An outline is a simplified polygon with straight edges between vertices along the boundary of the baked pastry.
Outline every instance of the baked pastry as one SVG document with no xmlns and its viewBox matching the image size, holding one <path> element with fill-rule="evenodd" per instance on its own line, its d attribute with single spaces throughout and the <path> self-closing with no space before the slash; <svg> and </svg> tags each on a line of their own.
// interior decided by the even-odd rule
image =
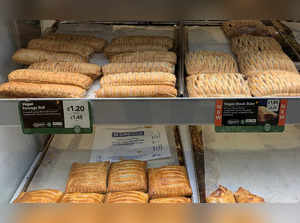
<svg viewBox="0 0 300 223">
<path fill-rule="evenodd" d="M 43 70 L 47 71 L 58 72 L 64 72 L 79 73 L 84 74 L 92 78 L 93 79 L 95 79 L 101 75 L 101 68 L 99 65 L 95 64 L 88 63 L 70 62 L 42 62 L 40 63 L 35 63 L 29 66 L 29 69 Z"/>
<path fill-rule="evenodd" d="M 96 204 L 104 203 L 105 195 L 97 193 L 65 193 L 62 197 L 60 201 L 60 203 L 81 203 Z"/>
<path fill-rule="evenodd" d="M 35 49 L 18 49 L 20 50 L 16 51 L 12 58 L 16 63 L 24 65 L 29 65 L 35 63 L 49 61 L 55 61 L 74 62 L 87 62 L 87 59 L 81 56 L 76 54 L 66 53 L 60 53 L 41 50 Z"/>
<path fill-rule="evenodd" d="M 205 73 L 194 75 L 187 77 L 187 89 L 190 97 L 251 97 L 250 91 L 247 82 L 242 74 L 236 73 L 222 73 L 208 74 Z"/>
<path fill-rule="evenodd" d="M 264 203 L 264 199 L 258 196 L 251 193 L 247 190 L 241 187 L 240 187 L 237 192 L 234 193 L 234 196 L 238 204 L 239 203 Z"/>
<path fill-rule="evenodd" d="M 280 45 L 274 38 L 270 37 L 255 36 L 247 35 L 243 35 L 241 36 L 232 38 L 231 42 L 232 46 L 232 51 L 236 54 L 238 55 L 242 53 L 253 52 L 258 52 L 267 50 L 270 51 L 278 51 L 282 52 L 282 49 Z"/>
<path fill-rule="evenodd" d="M 84 193 L 105 193 L 107 189 L 106 185 L 107 179 L 107 174 L 109 163 L 110 162 L 97 162 L 93 163 L 73 163 L 69 174 L 69 178 L 66 187 L 66 192 L 69 193 L 79 192 Z"/>
<path fill-rule="evenodd" d="M 113 63 L 127 63 L 146 62 L 167 62 L 172 64 L 176 64 L 177 60 L 177 56 L 174 52 L 166 51 L 137 51 L 139 52 L 124 53 L 112 56 L 111 55 L 110 62 Z"/>
<path fill-rule="evenodd" d="M 260 122 L 264 122 L 273 120 L 277 119 L 278 116 L 279 115 L 274 112 L 269 110 L 264 106 L 258 106 L 258 115 L 257 120 Z"/>
<path fill-rule="evenodd" d="M 92 85 L 93 81 L 91 78 L 85 75 L 79 73 L 61 72 L 56 72 L 40 70 L 28 69 L 20 69 L 12 72 L 8 75 L 8 79 L 9 81 L 18 82 L 28 83 L 49 84 L 59 84 L 75 86 L 80 87 L 84 89 L 87 89 Z"/>
<path fill-rule="evenodd" d="M 172 197 L 185 196 L 192 196 L 192 191 L 187 174 L 185 166 L 166 166 L 158 168 L 150 168 L 148 171 L 149 192 L 149 196 L 153 199 L 154 198 Z"/>
<path fill-rule="evenodd" d="M 104 48 L 107 43 L 107 41 L 101 38 L 87 35 L 80 35 L 68 34 L 52 33 L 54 34 L 49 34 L 44 37 L 44 38 L 58 41 L 70 41 L 76 43 L 78 43 L 90 46 L 91 47 L 97 52 L 103 52 Z"/>
<path fill-rule="evenodd" d="M 245 34 L 247 34 L 257 36 L 269 36 L 270 34 L 267 26 L 264 25 L 261 21 L 257 20 L 230 20 L 232 21 L 227 21 L 223 23 L 222 28 L 226 36 L 231 39 L 231 38 Z"/>
<path fill-rule="evenodd" d="M 173 48 L 173 39 L 169 37 L 163 36 L 122 36 L 113 39 L 112 42 L 113 45 L 120 44 L 125 45 L 144 44 L 155 45 L 159 45 L 169 49 Z"/>
<path fill-rule="evenodd" d="M 63 194 L 61 191 L 50 189 L 46 189 L 42 190 L 38 190 L 26 192 L 21 192 L 17 198 L 15 199 L 14 203 L 57 203 L 60 199 Z"/>
<path fill-rule="evenodd" d="M 225 187 L 221 185 L 220 185 L 217 190 L 213 192 L 206 198 L 208 204 L 209 203 L 236 203 L 234 195 L 230 190 Z"/>
<path fill-rule="evenodd" d="M 100 86 L 130 86 L 149 85 L 167 85 L 175 87 L 176 82 L 176 78 L 174 74 L 161 72 L 145 72 L 143 73 L 123 73 L 111 75 L 105 75 L 101 78 L 100 82 Z"/>
<path fill-rule="evenodd" d="M 27 97 L 36 98 L 81 98 L 85 96 L 86 92 L 83 88 L 75 86 L 58 84 L 45 84 L 33 83 L 13 82 L 5 82 L 7 83 L 0 84 L 0 97 L 24 98 L 29 98 Z"/>
<path fill-rule="evenodd" d="M 190 198 L 184 197 L 171 197 L 169 198 L 161 198 L 151 199 L 150 202 L 151 203 L 170 204 L 174 204 L 185 203 L 192 203 L 192 200 Z"/>
<path fill-rule="evenodd" d="M 138 191 L 127 191 L 125 192 L 111 192 L 107 193 L 105 199 L 105 203 L 116 204 L 123 204 L 121 203 L 128 204 L 139 204 L 148 203 L 148 194 Z"/>
<path fill-rule="evenodd" d="M 168 85 L 141 85 L 137 86 L 105 86 L 100 88 L 96 93 L 96 97 L 101 98 L 108 98 L 139 97 L 175 97 L 177 96 L 177 92 L 176 88 L 173 87 Z"/>
<path fill-rule="evenodd" d="M 248 78 L 248 82 L 250 90 L 252 95 L 256 97 L 273 96 L 300 96 L 300 75 L 297 73 L 293 73 L 284 71 L 272 70 L 268 71 L 263 71 L 256 74 L 252 75 Z"/>
<path fill-rule="evenodd" d="M 296 73 L 298 72 L 294 63 L 287 55 L 282 52 L 278 51 L 264 51 L 260 52 L 250 52 L 244 53 L 238 56 L 238 60 L 239 66 L 241 73 L 248 75 L 247 76 L 251 75 L 260 71 L 271 70 L 280 70 L 292 72 Z"/>
<path fill-rule="evenodd" d="M 141 62 L 139 63 L 113 63 L 107 64 L 102 67 L 103 73 L 105 75 L 117 74 L 122 73 L 127 73 L 134 72 L 132 73 L 139 72 L 163 72 L 175 74 L 175 68 L 174 64 L 172 64 L 164 62 Z"/>
<path fill-rule="evenodd" d="M 32 39 L 28 44 L 28 48 L 31 49 L 37 49 L 55 52 L 62 53 L 71 53 L 80 55 L 86 58 L 90 55 L 94 53 L 94 48 L 91 47 L 83 44 L 66 41 L 62 41 L 47 39 Z"/>
<path fill-rule="evenodd" d="M 209 51 L 195 51 L 197 52 L 192 52 L 187 54 L 185 61 L 186 69 L 188 75 L 194 75 L 200 73 L 237 73 L 238 71 L 238 67 L 236 62 L 234 58 L 229 54 L 221 52 Z"/>
<path fill-rule="evenodd" d="M 115 162 L 117 163 L 112 163 L 111 166 L 109 173 L 108 182 L 108 192 L 131 191 L 140 191 L 147 192 L 147 183 L 146 172 L 147 162 L 143 161 L 135 160 L 123 160 L 125 161 Z"/>
</svg>

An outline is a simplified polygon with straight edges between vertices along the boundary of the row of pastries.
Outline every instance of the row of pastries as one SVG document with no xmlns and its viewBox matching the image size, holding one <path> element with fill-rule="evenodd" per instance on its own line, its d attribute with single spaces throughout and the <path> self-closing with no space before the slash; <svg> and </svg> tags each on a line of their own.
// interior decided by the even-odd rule
<svg viewBox="0 0 300 223">
<path fill-rule="evenodd" d="M 14 203 L 102 203 L 167 203 L 191 203 L 190 197 L 192 193 L 186 170 L 184 166 L 165 166 L 158 168 L 151 168 L 147 169 L 147 162 L 135 160 L 126 160 L 110 164 L 109 162 L 83 163 L 73 163 L 69 175 L 66 185 L 65 193 L 57 190 L 41 190 L 25 192 L 21 193 Z"/>
</svg>

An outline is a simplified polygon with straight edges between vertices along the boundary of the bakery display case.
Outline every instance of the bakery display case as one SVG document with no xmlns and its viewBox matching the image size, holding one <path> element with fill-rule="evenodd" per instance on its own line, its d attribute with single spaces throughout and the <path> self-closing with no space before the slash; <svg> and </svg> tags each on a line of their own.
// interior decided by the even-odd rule
<svg viewBox="0 0 300 223">
<path fill-rule="evenodd" d="M 294 211 L 300 196 L 298 189 L 300 120 L 299 115 L 300 77 L 298 73 L 300 66 L 299 34 L 300 24 L 293 9 L 282 7 L 281 13 L 270 10 L 270 15 L 265 14 L 264 6 L 258 3 L 256 13 L 249 17 L 238 15 L 253 7 L 238 4 L 225 10 L 221 2 L 207 3 L 207 7 L 202 7 L 205 1 L 191 7 L 175 2 L 153 2 L 143 5 L 137 4 L 129 8 L 127 4 L 122 3 L 117 10 L 114 1 L 104 3 L 106 10 L 98 11 L 97 3 L 73 6 L 69 13 L 65 14 L 62 9 L 71 8 L 67 1 L 53 1 L 45 11 L 45 1 L 17 6 L 12 19 L 4 13 L 5 19 L 0 21 L 0 44 L 2 48 L 0 61 L 0 138 L 3 143 L 0 149 L 0 203 L 22 207 L 27 203 L 82 203 L 147 203 L 162 204 L 194 203 L 187 207 L 212 210 L 220 208 L 216 203 L 239 204 L 227 207 L 237 210 L 242 207 L 241 203 L 265 203 L 248 206 L 275 215 L 273 219 L 287 218 L 283 215 L 292 211 L 289 217 L 298 214 Z M 48 120 L 51 112 L 59 115 L 57 119 Z M 275 214 L 276 204 L 282 204 L 282 209 Z M 47 117 L 41 112 L 46 107 Z"/>
</svg>

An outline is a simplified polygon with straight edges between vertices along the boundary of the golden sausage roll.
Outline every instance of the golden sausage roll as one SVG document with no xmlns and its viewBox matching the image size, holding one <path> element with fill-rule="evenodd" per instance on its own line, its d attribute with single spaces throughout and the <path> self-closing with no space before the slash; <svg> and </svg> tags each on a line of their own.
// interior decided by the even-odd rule
<svg viewBox="0 0 300 223">
<path fill-rule="evenodd" d="M 238 66 L 235 60 L 232 55 L 225 53 L 221 52 L 209 51 L 198 51 L 189 53 L 188 52 L 185 62 L 187 73 L 189 75 L 194 75 L 200 73 L 238 73 Z"/>
<path fill-rule="evenodd" d="M 251 193 L 247 190 L 241 187 L 240 187 L 237 192 L 234 193 L 234 196 L 238 204 L 239 203 L 264 203 L 264 199 L 263 198 Z"/>
<path fill-rule="evenodd" d="M 74 62 L 87 62 L 87 59 L 81 56 L 76 54 L 66 53 L 59 53 L 41 50 L 35 49 L 19 49 L 13 56 L 12 58 L 16 63 L 25 65 L 29 65 L 35 63 L 49 61 L 55 61 Z"/>
<path fill-rule="evenodd" d="M 190 198 L 184 197 L 171 197 L 169 198 L 161 198 L 151 199 L 150 202 L 151 203 L 168 204 L 175 204 L 192 203 L 192 200 Z"/>
<path fill-rule="evenodd" d="M 93 80 L 89 77 L 85 75 L 77 73 L 61 72 L 53 72 L 41 70 L 25 69 L 20 69 L 12 72 L 8 75 L 8 77 L 9 81 L 18 82 L 29 83 L 50 84 L 57 84 L 70 85 L 80 87 L 86 89 L 90 87 L 93 82 Z"/>
<path fill-rule="evenodd" d="M 29 68 L 30 69 L 42 70 L 56 72 L 64 72 L 79 73 L 84 74 L 94 79 L 98 78 L 101 74 L 101 68 L 99 65 L 95 64 L 88 63 L 72 62 L 43 62 L 39 63 L 35 63 L 30 65 Z"/>
<path fill-rule="evenodd" d="M 139 52 L 125 53 L 124 53 L 116 55 L 110 57 L 110 62 L 113 63 L 127 63 L 146 62 L 167 62 L 172 64 L 176 64 L 177 60 L 177 55 L 173 52 L 167 51 L 169 52 L 163 51 L 137 51 Z"/>
<path fill-rule="evenodd" d="M 109 162 L 97 162 L 93 163 L 73 163 L 70 171 L 68 181 L 66 187 L 66 193 L 72 193 L 76 192 L 87 193 L 105 193 L 107 189 L 106 183 L 107 181 L 107 174 L 108 170 Z"/>
<path fill-rule="evenodd" d="M 149 85 L 167 85 L 175 87 L 176 82 L 176 78 L 174 74 L 161 72 L 146 72 L 142 73 L 123 73 L 111 75 L 104 75 L 100 80 L 100 86 L 130 86 Z"/>
<path fill-rule="evenodd" d="M 209 203 L 236 203 L 235 198 L 233 192 L 228 189 L 225 187 L 221 185 L 220 185 L 217 190 L 213 192 L 206 198 L 208 204 Z"/>
<path fill-rule="evenodd" d="M 148 203 L 148 198 L 149 200 L 148 194 L 138 191 L 127 191 L 125 192 L 110 192 L 106 194 L 105 203 L 112 204 L 143 204 Z"/>
<path fill-rule="evenodd" d="M 175 66 L 172 64 L 164 62 L 141 62 L 139 63 L 113 63 L 107 64 L 102 67 L 103 73 L 105 75 L 116 74 L 121 73 L 125 73 L 134 72 L 132 73 L 139 72 L 163 72 L 175 74 Z"/>
<path fill-rule="evenodd" d="M 69 41 L 82 44 L 87 45 L 93 48 L 97 52 L 103 52 L 104 48 L 107 43 L 107 41 L 101 38 L 87 35 L 82 35 L 68 34 L 52 33 L 54 34 L 49 34 L 43 38 L 59 41 Z"/>
<path fill-rule="evenodd" d="M 100 204 L 104 202 L 105 196 L 105 195 L 97 193 L 65 193 L 62 197 L 60 201 L 60 203 L 76 203 L 96 204 Z"/>
<path fill-rule="evenodd" d="M 242 74 L 234 73 L 220 73 L 208 74 L 202 73 L 204 74 L 200 74 L 194 75 L 187 77 L 187 89 L 190 97 L 201 97 L 205 98 L 210 97 L 251 97 L 250 91 L 247 82 Z"/>
<path fill-rule="evenodd" d="M 85 96 L 86 92 L 83 88 L 75 86 L 68 85 L 54 84 L 42 84 L 34 83 L 12 82 L 7 82 L 0 85 L 0 97 L 24 98 L 81 98 Z"/>
<path fill-rule="evenodd" d="M 40 190 L 25 192 L 21 192 L 17 198 L 15 199 L 14 203 L 57 203 L 60 199 L 63 194 L 61 191 L 50 189 L 43 189 L 45 190 Z"/>
<path fill-rule="evenodd" d="M 85 45 L 77 43 L 65 41 L 59 41 L 48 39 L 32 39 L 28 44 L 28 48 L 31 49 L 37 49 L 55 52 L 64 53 L 71 53 L 80 55 L 86 58 L 90 55 L 94 53 L 94 49 L 92 47 Z"/>
<path fill-rule="evenodd" d="M 142 85 L 140 86 L 105 86 L 100 88 L 96 93 L 96 97 L 101 98 L 112 98 L 143 97 L 176 97 L 177 95 L 177 91 L 174 87 L 166 85 Z"/>
<path fill-rule="evenodd" d="M 147 192 L 147 183 L 146 172 L 147 162 L 143 161 L 135 160 L 126 160 L 118 162 L 112 164 L 109 172 L 108 183 L 108 192 L 131 191 L 140 191 Z"/>
<path fill-rule="evenodd" d="M 185 166 L 165 166 L 160 168 L 152 168 L 148 169 L 149 195 L 152 198 L 173 197 L 184 196 L 191 196 L 192 192 L 186 170 Z"/>
</svg>

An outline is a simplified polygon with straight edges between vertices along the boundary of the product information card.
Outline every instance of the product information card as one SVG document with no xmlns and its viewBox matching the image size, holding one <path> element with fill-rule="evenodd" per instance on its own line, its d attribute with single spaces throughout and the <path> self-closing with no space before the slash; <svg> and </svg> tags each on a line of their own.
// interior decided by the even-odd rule
<svg viewBox="0 0 300 223">
<path fill-rule="evenodd" d="M 42 133 L 47 134 L 57 134 L 61 133 L 65 134 L 84 133 L 92 133 L 93 121 L 92 123 L 91 109 L 90 105 L 88 101 L 58 101 L 54 100 L 46 101 L 42 100 L 40 101 L 23 101 L 19 103 L 19 113 L 22 126 L 24 134 Z"/>
<path fill-rule="evenodd" d="M 113 162 L 116 161 L 130 159 L 141 160 L 145 160 L 143 161 L 158 159 L 167 158 L 171 156 L 171 154 L 166 131 L 165 127 L 161 126 L 137 127 L 131 126 L 133 127 L 111 126 L 107 127 L 103 126 L 104 127 L 97 127 L 94 143 L 97 146 L 93 146 L 91 155 L 90 162 L 106 161 L 108 160 Z"/>
<path fill-rule="evenodd" d="M 232 99 L 228 100 L 216 100 L 215 119 L 215 128 L 216 132 L 283 132 L 286 120 L 287 100 L 283 99 Z"/>
</svg>

